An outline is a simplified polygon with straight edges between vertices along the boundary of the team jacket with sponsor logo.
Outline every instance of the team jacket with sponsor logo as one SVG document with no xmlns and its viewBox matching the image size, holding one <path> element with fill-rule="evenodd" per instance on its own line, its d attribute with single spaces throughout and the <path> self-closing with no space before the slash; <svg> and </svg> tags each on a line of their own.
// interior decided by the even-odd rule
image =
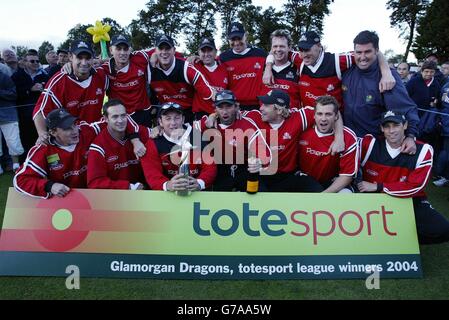
<svg viewBox="0 0 449 320">
<path fill-rule="evenodd" d="M 108 129 L 104 129 L 94 140 L 89 149 L 88 163 L 87 182 L 88 188 L 93 189 L 129 189 L 130 184 L 139 182 L 143 183 L 144 179 L 142 170 L 139 159 L 136 159 L 131 141 L 126 138 L 123 140 L 117 140 L 113 138 Z M 148 140 L 150 136 L 150 130 L 146 127 L 140 126 L 138 131 L 141 142 L 145 144 Z"/>
<path fill-rule="evenodd" d="M 260 93 L 264 85 L 262 81 L 267 53 L 264 50 L 250 46 L 244 54 L 235 54 L 232 49 L 225 52 L 220 55 L 220 60 L 227 68 L 229 76 L 229 90 L 233 91 L 239 103 L 243 105 L 258 105 L 259 103 L 257 97 Z"/>
<path fill-rule="evenodd" d="M 305 108 L 297 109 L 291 109 L 291 114 L 289 118 L 285 119 L 283 123 L 278 127 L 272 125 L 267 122 L 262 121 L 262 116 L 260 112 L 256 110 L 244 113 L 245 116 L 253 120 L 261 130 L 271 150 L 273 159 L 277 159 L 278 163 L 278 173 L 291 173 L 296 171 L 298 167 L 299 144 L 298 143 L 300 134 L 314 125 L 314 109 L 310 107 Z M 277 139 L 277 141 L 273 141 L 273 139 Z"/>
<path fill-rule="evenodd" d="M 272 163 L 272 154 L 263 134 L 254 121 L 247 117 L 243 117 L 234 121 L 231 125 L 227 126 L 219 124 L 217 129 L 208 129 L 206 126 L 206 116 L 199 121 L 194 122 L 194 129 L 199 130 L 203 133 L 203 139 L 210 140 L 217 147 L 214 151 L 215 161 L 217 165 L 223 164 L 230 165 L 243 165 L 247 166 L 249 154 L 260 159 L 265 167 Z"/>
<path fill-rule="evenodd" d="M 59 146 L 53 142 L 48 145 L 35 145 L 29 152 L 26 160 L 22 167 L 17 171 L 13 181 L 14 186 L 17 191 L 33 197 L 43 198 L 48 199 L 51 195 L 51 187 L 53 183 L 60 183 L 72 188 L 87 188 L 87 165 L 89 148 L 92 142 L 107 125 L 105 121 L 89 124 L 83 122 L 79 124 L 80 134 L 79 142 L 73 150 Z M 138 125 L 128 116 L 128 125 L 126 130 L 127 134 L 134 134 L 138 132 Z"/>
<path fill-rule="evenodd" d="M 338 176 L 355 176 L 358 170 L 358 150 L 357 139 L 353 131 L 344 126 L 344 134 L 345 150 L 339 154 L 332 156 L 328 151 L 335 138 L 334 134 L 321 134 L 316 128 L 312 128 L 303 133 L 300 137 L 299 143 L 300 154 L 299 158 L 300 162 L 299 164 L 301 171 L 311 176 L 321 183 L 327 182 Z"/>
<path fill-rule="evenodd" d="M 385 138 L 376 139 L 371 135 L 367 135 L 362 139 L 361 157 L 363 172 L 363 180 L 372 183 L 379 183 L 383 184 L 383 192 L 396 197 L 406 198 L 413 197 L 426 197 L 424 190 L 428 182 L 432 167 L 433 159 L 433 150 L 431 146 L 418 141 L 416 143 L 417 147 L 417 151 L 415 155 L 404 154 L 400 152 L 393 158 L 387 149 L 387 144 Z"/>
<path fill-rule="evenodd" d="M 182 149 L 179 141 L 175 141 L 164 135 L 153 140 L 151 139 L 146 143 L 147 153 L 141 160 L 143 169 L 147 182 L 152 190 L 166 190 L 166 185 L 174 176 L 178 175 L 180 163 L 182 159 L 181 151 Z M 202 152 L 206 144 L 200 140 L 196 144 L 191 125 L 186 125 L 185 139 L 189 141 L 193 148 L 189 155 L 189 162 L 190 176 L 197 179 L 202 189 L 211 187 L 216 177 L 217 169 L 212 157 Z"/>
<path fill-rule="evenodd" d="M 45 118 L 53 110 L 59 108 L 64 108 L 74 116 L 78 118 L 78 121 L 84 121 L 88 123 L 92 123 L 100 120 L 102 116 L 101 112 L 104 100 L 105 92 L 108 88 L 109 82 L 105 72 L 101 67 L 97 69 L 92 69 L 92 74 L 88 79 L 82 82 L 75 80 L 74 76 L 69 75 L 63 72 L 58 72 L 48 81 L 45 89 L 40 96 L 38 101 L 35 106 L 33 113 L 33 119 L 40 111 Z"/>
<path fill-rule="evenodd" d="M 198 63 L 194 65 L 204 76 L 211 87 L 215 89 L 218 92 L 228 89 L 229 83 L 228 75 L 226 67 L 222 64 L 218 64 L 212 69 L 207 67 L 202 63 Z M 193 112 L 205 112 L 209 114 L 215 112 L 215 107 L 212 100 L 207 104 L 202 103 L 202 104 L 197 103 L 197 100 L 200 99 L 199 95 L 195 92 L 193 107 Z"/>
<path fill-rule="evenodd" d="M 301 101 L 299 79 L 299 72 L 297 67 L 292 63 L 286 65 L 277 69 L 277 67 L 273 65 L 273 69 L 272 71 L 274 79 L 274 84 L 270 86 L 265 86 L 262 90 L 262 95 L 267 94 L 270 90 L 275 89 L 279 89 L 284 91 L 289 94 L 290 100 L 290 108 L 301 108 Z M 315 104 L 311 105 L 314 106 Z"/>
<path fill-rule="evenodd" d="M 305 66 L 303 61 L 298 52 L 293 52 L 292 59 L 299 70 L 299 81 L 301 102 L 303 106 L 316 106 L 316 100 L 319 96 L 330 95 L 337 99 L 341 106 L 343 106 L 342 85 L 342 73 L 349 69 L 354 62 L 354 58 L 352 54 L 335 54 L 324 52 L 321 54 L 315 66 Z"/>
<path fill-rule="evenodd" d="M 206 109 L 210 105 L 213 94 L 213 92 L 207 81 L 201 73 L 192 65 L 186 61 L 179 58 L 175 58 L 172 66 L 169 70 L 164 71 L 159 68 L 155 68 L 149 67 L 149 80 L 151 88 L 156 95 L 160 103 L 171 102 L 177 103 L 185 109 L 190 109 L 194 102 L 194 92 L 198 95 L 195 108 L 202 109 Z"/>
<path fill-rule="evenodd" d="M 109 62 L 103 64 L 103 68 L 107 74 L 110 83 L 108 91 L 109 98 L 114 99 L 119 99 L 123 102 L 128 114 L 131 114 L 137 111 L 149 109 L 151 105 L 147 91 L 147 77 L 149 58 L 150 52 L 140 51 L 131 53 L 130 62 L 128 66 L 116 72 L 115 69 L 115 61 L 112 57 Z"/>
<path fill-rule="evenodd" d="M 33 197 L 45 198 L 46 199 L 52 196 L 50 192 L 52 183 L 60 183 L 72 188 L 86 188 L 87 156 L 90 145 L 100 131 L 100 126 L 96 124 L 89 125 L 85 123 L 79 124 L 80 134 L 79 142 L 72 151 L 59 146 L 53 142 L 48 145 L 35 145 L 29 152 L 26 160 L 15 176 L 13 182 L 14 186 L 17 191 Z"/>
</svg>

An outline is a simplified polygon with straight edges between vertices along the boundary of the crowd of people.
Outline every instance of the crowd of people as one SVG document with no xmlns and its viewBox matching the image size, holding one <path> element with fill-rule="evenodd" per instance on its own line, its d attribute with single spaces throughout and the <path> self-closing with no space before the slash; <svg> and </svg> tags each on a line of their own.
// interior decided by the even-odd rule
<svg viewBox="0 0 449 320">
<path fill-rule="evenodd" d="M 213 38 L 201 39 L 197 55 L 186 58 L 176 50 L 174 39 L 166 35 L 159 35 L 152 50 L 133 51 L 130 40 L 126 35 L 116 35 L 111 39 L 110 59 L 94 66 L 95 54 L 90 43 L 75 40 L 68 51 L 49 52 L 46 56 L 49 66 L 45 70 L 40 67 L 36 51 L 30 49 L 20 66 L 17 58 L 11 50 L 1 52 L 4 63 L 0 69 L 0 126 L 16 171 L 13 183 L 18 192 L 37 198 L 64 197 L 74 188 L 141 190 L 145 189 L 171 191 L 181 194 L 197 191 L 246 191 L 249 176 L 259 175 L 258 192 L 384 193 L 396 197 L 413 198 L 420 243 L 436 243 L 449 241 L 449 222 L 429 204 L 424 189 L 434 173 L 438 176 L 437 186 L 449 181 L 449 127 L 445 126 L 449 112 L 449 65 L 444 63 L 440 72 L 431 54 L 414 77 L 407 76 L 408 64 L 400 64 L 397 71 L 391 68 L 379 49 L 379 36 L 373 31 L 362 31 L 355 37 L 352 52 L 341 54 L 326 52 L 317 33 L 310 31 L 302 35 L 295 52 L 289 32 L 276 29 L 271 35 L 271 53 L 248 44 L 243 24 L 234 21 L 228 29 L 229 49 L 219 54 Z M 434 149 L 438 152 L 438 165 L 433 168 Z"/>
</svg>

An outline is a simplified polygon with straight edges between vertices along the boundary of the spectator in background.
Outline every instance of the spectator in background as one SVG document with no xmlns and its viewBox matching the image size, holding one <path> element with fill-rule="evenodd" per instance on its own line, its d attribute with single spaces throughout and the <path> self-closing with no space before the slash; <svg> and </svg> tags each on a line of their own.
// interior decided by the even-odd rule
<svg viewBox="0 0 449 320">
<path fill-rule="evenodd" d="M 434 172 L 437 178 L 433 183 L 439 187 L 449 185 L 449 80 L 443 87 L 441 93 L 441 112 L 445 114 L 441 116 L 441 123 L 442 127 L 441 134 L 443 140 L 443 144 L 442 149 L 439 154 L 435 165 Z"/>
<path fill-rule="evenodd" d="M 44 69 L 48 74 L 52 68 L 55 68 L 58 64 L 58 56 L 56 52 L 57 51 L 51 50 L 46 53 L 46 60 L 48 64 L 48 67 Z"/>
<path fill-rule="evenodd" d="M 431 111 L 436 111 L 436 108 L 439 103 L 439 99 L 441 87 L 435 77 L 437 66 L 435 62 L 427 60 L 422 64 L 421 72 L 406 84 L 406 88 L 411 98 L 420 109 L 425 109 Z M 438 121 L 437 114 L 430 112 L 418 111 L 420 121 L 418 126 L 419 130 L 419 137 L 421 140 L 430 144 L 435 148 L 437 140 L 437 133 L 436 128 Z"/>
<path fill-rule="evenodd" d="M 438 82 L 441 85 L 439 86 L 443 86 L 445 81 L 445 78 L 442 72 L 437 67 L 435 73 L 434 77 Z M 439 60 L 438 62 L 438 57 L 437 53 L 431 52 L 427 54 L 425 61 L 429 61 L 434 62 L 438 67 Z"/>
<path fill-rule="evenodd" d="M 8 67 L 10 71 L 9 70 L 9 74 L 10 76 L 18 70 L 19 62 L 16 53 L 10 49 L 4 49 L 2 52 L 2 57 L 5 63 Z"/>
<path fill-rule="evenodd" d="M 397 71 L 404 85 L 409 81 L 411 77 L 410 74 L 410 66 L 407 62 L 403 62 L 399 64 L 397 68 Z"/>
<path fill-rule="evenodd" d="M 23 154 L 24 151 L 21 143 L 19 129 L 17 111 L 14 107 L 16 103 L 16 88 L 14 83 L 11 79 L 9 75 L 0 71 L 0 145 L 0 157 L 3 152 L 1 147 L 2 142 L 1 135 L 3 134 L 8 147 L 9 153 L 13 161 L 13 170 L 16 171 L 19 167 L 19 156 Z M 3 169 L 0 165 L 0 174 L 3 174 Z"/>
<path fill-rule="evenodd" d="M 69 53 L 68 50 L 64 49 L 58 49 L 56 53 L 58 58 L 57 63 L 57 64 L 47 71 L 48 74 L 50 78 L 62 69 L 63 66 L 70 61 L 69 57 Z"/>
<path fill-rule="evenodd" d="M 449 80 L 449 61 L 448 61 L 444 63 L 443 63 L 441 67 L 441 71 L 444 77 L 444 83 L 446 84 Z"/>
<path fill-rule="evenodd" d="M 47 74 L 40 66 L 38 55 L 33 52 L 28 52 L 24 59 L 25 67 L 18 70 L 12 77 L 17 89 L 17 99 L 19 122 L 21 138 L 25 152 L 21 160 L 25 161 L 25 157 L 28 152 L 35 144 L 38 137 L 37 132 L 34 127 L 33 118 L 32 116 L 34 107 L 49 78 Z"/>
</svg>

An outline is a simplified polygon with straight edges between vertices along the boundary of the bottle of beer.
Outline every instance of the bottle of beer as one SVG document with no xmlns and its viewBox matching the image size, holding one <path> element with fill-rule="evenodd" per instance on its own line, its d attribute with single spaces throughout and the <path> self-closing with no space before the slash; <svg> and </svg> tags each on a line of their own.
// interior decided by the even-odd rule
<svg viewBox="0 0 449 320">
<path fill-rule="evenodd" d="M 185 175 L 183 176 L 187 178 L 190 176 L 190 168 L 188 163 L 187 161 L 182 164 L 181 165 L 179 169 L 179 174 Z M 184 190 L 176 191 L 176 194 L 179 196 L 189 196 L 191 193 L 192 192 L 186 189 L 187 190 Z"/>
<path fill-rule="evenodd" d="M 246 192 L 249 194 L 256 194 L 259 190 L 259 181 L 260 177 L 259 172 L 253 173 L 249 172 L 248 174 L 247 181 L 247 187 Z M 259 160 L 253 156 L 250 155 L 249 159 L 248 160 L 248 164 L 254 164 Z"/>
</svg>

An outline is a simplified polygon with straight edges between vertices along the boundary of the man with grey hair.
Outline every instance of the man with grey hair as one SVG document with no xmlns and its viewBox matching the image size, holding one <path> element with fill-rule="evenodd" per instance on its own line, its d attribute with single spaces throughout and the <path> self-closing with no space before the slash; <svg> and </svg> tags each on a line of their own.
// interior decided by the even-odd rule
<svg viewBox="0 0 449 320">
<path fill-rule="evenodd" d="M 43 70 L 49 74 L 50 71 L 58 65 L 58 61 L 59 59 L 57 54 L 56 51 L 52 50 L 51 50 L 47 52 L 45 57 L 48 64 L 48 67 Z"/>
<path fill-rule="evenodd" d="M 18 61 L 17 55 L 16 54 L 13 50 L 9 49 L 4 49 L 2 52 L 2 57 L 6 66 L 8 67 L 9 71 L 9 76 L 10 76 L 17 71 L 19 66 Z"/>
</svg>

